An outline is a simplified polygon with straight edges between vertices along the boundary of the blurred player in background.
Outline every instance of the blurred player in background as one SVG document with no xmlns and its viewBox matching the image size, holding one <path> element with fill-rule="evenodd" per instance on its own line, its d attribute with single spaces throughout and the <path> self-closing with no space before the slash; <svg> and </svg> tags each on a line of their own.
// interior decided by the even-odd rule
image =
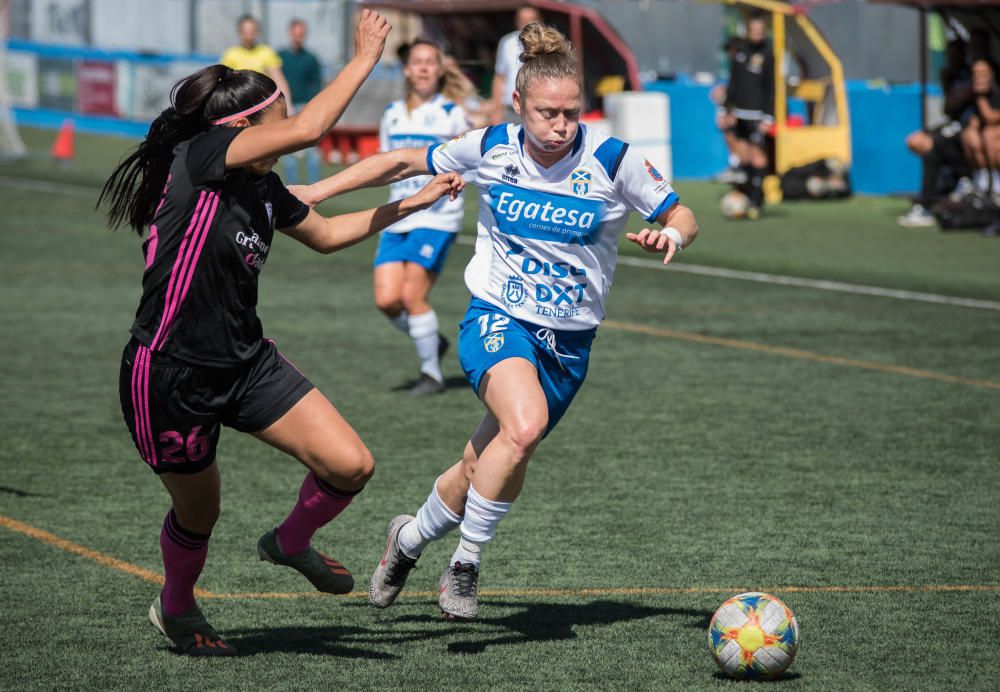
<svg viewBox="0 0 1000 692">
<path fill-rule="evenodd" d="M 251 15 L 242 15 L 237 22 L 239 44 L 229 47 L 221 56 L 220 63 L 235 70 L 252 70 L 267 75 L 277 84 L 289 105 L 293 103 L 293 95 L 282 71 L 282 60 L 272 48 L 265 44 L 259 42 L 260 27 L 258 21 Z"/>
<path fill-rule="evenodd" d="M 494 111 L 493 123 L 518 123 L 520 120 L 512 105 L 512 94 L 516 87 L 515 82 L 516 76 L 521 66 L 520 56 L 524 49 L 519 37 L 522 29 L 530 23 L 543 21 L 541 14 L 534 6 L 524 5 L 516 10 L 514 22 L 516 29 L 502 37 L 497 46 L 494 77 L 492 82 L 491 101 Z"/>
<path fill-rule="evenodd" d="M 375 466 L 369 450 L 331 403 L 264 337 L 256 312 L 258 276 L 268 257 L 275 228 L 316 251 L 330 253 L 360 241 L 412 212 L 428 207 L 462 185 L 458 176 L 438 176 L 412 197 L 370 210 L 324 218 L 292 196 L 271 171 L 279 156 L 312 145 L 333 126 L 380 57 L 390 27 L 382 16 L 364 9 L 356 33 L 356 54 L 334 81 L 296 115 L 286 119 L 285 102 L 273 80 L 258 72 L 212 65 L 180 81 L 171 92 L 171 105 L 154 120 L 146 137 L 108 178 L 98 203 L 107 202 L 110 227 L 129 226 L 142 235 L 148 225 L 141 299 L 121 361 L 119 386 L 123 416 L 141 457 L 160 478 L 172 501 L 160 535 L 166 582 L 149 611 L 150 622 L 184 654 L 195 656 L 233 655 L 235 651 L 215 633 L 195 602 L 194 588 L 205 563 L 210 535 L 220 513 L 221 482 L 215 454 L 222 424 L 247 433 L 294 457 L 309 469 L 292 511 L 281 525 L 260 537 L 257 548 L 261 559 L 299 570 L 320 592 L 347 593 L 354 579 L 342 565 L 311 548 L 312 535 L 342 512 L 364 487 Z"/>
<path fill-rule="evenodd" d="M 726 92 L 726 102 L 729 106 L 728 113 L 720 120 L 723 126 L 732 130 L 737 140 L 737 147 L 745 180 L 741 188 L 749 198 L 751 205 L 748 217 L 755 218 L 764 204 L 763 181 L 768 172 L 767 138 L 769 130 L 774 125 L 774 62 L 771 48 L 767 40 L 767 23 L 764 15 L 754 15 L 747 21 L 746 40 L 735 45 L 730 63 L 730 79 Z"/>
<path fill-rule="evenodd" d="M 278 53 L 282 64 L 280 70 L 285 76 L 295 100 L 290 111 L 295 112 L 318 94 L 323 85 L 320 63 L 314 54 L 304 47 L 307 34 L 307 25 L 303 20 L 295 18 L 289 23 L 289 46 Z M 304 155 L 306 166 L 307 182 L 311 183 L 320 179 L 320 157 L 318 148 L 310 147 L 300 152 L 284 157 L 285 184 L 298 184 L 298 159 Z"/>
<path fill-rule="evenodd" d="M 978 194 L 992 196 L 995 204 L 1000 205 L 1000 94 L 993 64 L 987 58 L 979 58 L 971 65 L 972 91 L 972 112 L 967 125 L 961 135 L 962 145 L 973 174 L 972 179 Z"/>
<path fill-rule="evenodd" d="M 923 159 L 923 174 L 919 197 L 907 213 L 897 218 L 897 222 L 903 227 L 931 227 L 937 223 L 930 209 L 936 200 L 952 190 L 939 190 L 939 181 L 943 168 L 947 167 L 954 182 L 947 188 L 953 188 L 966 174 L 967 169 L 960 136 L 971 115 L 970 109 L 973 102 L 971 72 L 966 62 L 965 42 L 957 38 L 946 45 L 946 63 L 938 75 L 944 98 L 943 108 L 947 121 L 934 129 L 916 131 L 907 136 L 906 143 L 909 150 Z"/>
<path fill-rule="evenodd" d="M 419 360 L 421 377 L 408 392 L 415 397 L 444 391 L 444 379 L 439 360 L 448 346 L 448 341 L 440 335 L 438 317 L 427 298 L 443 266 L 463 220 L 463 199 L 452 199 L 443 199 L 433 207 L 391 226 L 382 232 L 374 261 L 374 292 L 376 305 L 400 331 L 408 334 L 414 342 Z M 445 81 L 444 55 L 438 45 L 429 41 L 417 39 L 402 53 L 407 90 L 406 98 L 390 103 L 380 121 L 380 150 L 386 152 L 401 148 L 419 147 L 442 143 L 467 131 L 471 126 L 463 108 L 440 94 Z M 427 181 L 426 176 L 395 182 L 390 188 L 390 202 L 403 199 L 422 187 Z"/>
<path fill-rule="evenodd" d="M 646 251 L 663 254 L 665 264 L 698 234 L 695 219 L 660 173 L 628 144 L 581 125 L 582 77 L 571 45 L 557 30 L 532 22 L 519 33 L 524 47 L 513 102 L 522 124 L 493 126 L 429 148 L 402 149 L 376 155 L 305 191 L 310 203 L 357 188 L 390 183 L 413 176 L 447 171 L 461 174 L 480 188 L 478 235 L 475 254 L 464 275 L 473 297 L 459 333 L 459 358 L 468 380 L 488 410 L 465 448 L 462 459 L 438 478 L 417 516 L 399 515 L 389 523 L 387 548 L 370 582 L 370 601 L 379 608 L 393 604 L 425 546 L 460 527 L 462 538 L 439 582 L 439 605 L 447 617 L 473 620 L 478 614 L 477 590 L 483 549 L 522 490 L 529 459 L 544 436 L 556 426 L 584 381 L 597 325 L 602 321 L 617 258 L 618 238 L 633 210 L 664 228 L 625 234 Z"/>
</svg>

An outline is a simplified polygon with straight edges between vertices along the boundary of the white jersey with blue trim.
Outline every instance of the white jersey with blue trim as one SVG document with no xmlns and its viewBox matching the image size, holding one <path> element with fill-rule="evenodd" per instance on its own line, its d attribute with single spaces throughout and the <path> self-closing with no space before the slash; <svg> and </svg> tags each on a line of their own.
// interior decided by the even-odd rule
<svg viewBox="0 0 1000 692">
<path fill-rule="evenodd" d="M 386 109 L 380 122 L 380 150 L 387 151 L 402 148 L 421 148 L 441 143 L 467 131 L 471 125 L 464 110 L 438 94 L 434 98 L 411 111 L 407 107 L 405 99 L 393 102 Z M 418 228 L 454 232 L 460 231 L 463 218 L 463 199 L 460 195 L 456 200 L 442 198 L 430 208 L 413 214 L 385 229 L 388 232 L 407 232 Z M 391 184 L 389 203 L 411 196 L 429 182 L 430 176 L 418 176 Z"/>
<path fill-rule="evenodd" d="M 581 124 L 570 153 L 547 169 L 539 165 L 525 152 L 523 126 L 510 124 L 473 131 L 451 141 L 428 148 L 428 167 L 433 173 L 457 172 L 480 189 L 478 232 L 475 255 L 465 270 L 465 282 L 473 295 L 504 309 L 513 317 L 554 329 L 577 331 L 596 327 L 605 318 L 605 302 L 614 276 L 619 236 L 633 210 L 650 222 L 679 201 L 677 195 L 660 173 L 628 144 Z"/>
</svg>

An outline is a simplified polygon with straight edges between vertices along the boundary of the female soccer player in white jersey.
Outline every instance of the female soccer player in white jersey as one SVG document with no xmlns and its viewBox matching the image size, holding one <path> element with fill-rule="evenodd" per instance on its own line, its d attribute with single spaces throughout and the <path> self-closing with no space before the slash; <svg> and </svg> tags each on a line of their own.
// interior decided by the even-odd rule
<svg viewBox="0 0 1000 692">
<path fill-rule="evenodd" d="M 528 461 L 538 444 L 562 417 L 585 377 L 590 349 L 614 274 L 619 236 L 632 210 L 661 225 L 663 230 L 646 229 L 625 236 L 649 252 L 664 254 L 664 264 L 696 238 L 696 220 L 656 169 L 626 144 L 579 124 L 582 80 L 571 47 L 557 30 L 533 22 L 519 35 L 525 49 L 512 100 L 522 124 L 487 128 L 427 149 L 404 149 L 378 155 L 312 187 L 307 202 L 356 188 L 387 183 L 414 175 L 447 171 L 460 173 L 481 190 L 477 248 L 464 276 L 473 297 L 459 335 L 459 360 L 487 412 L 465 448 L 462 459 L 442 474 L 416 516 L 402 515 L 390 521 L 386 550 L 370 582 L 370 601 L 380 608 L 393 603 L 425 545 L 460 527 L 461 541 L 439 583 L 441 609 L 449 618 L 472 619 L 479 613 L 476 595 L 483 546 L 491 541 L 498 525 L 520 493 Z"/>
<path fill-rule="evenodd" d="M 232 655 L 235 650 L 218 636 L 195 603 L 195 586 L 206 561 L 209 538 L 220 512 L 220 477 L 215 458 L 222 425 L 250 434 L 299 460 L 309 470 L 291 512 L 281 524 L 261 537 L 256 546 L 261 559 L 299 570 L 320 592 L 345 593 L 353 588 L 353 578 L 341 564 L 310 547 L 312 536 L 348 506 L 372 474 L 374 460 L 359 436 L 322 394 L 264 338 L 256 310 L 259 278 L 278 230 L 318 252 L 332 252 L 353 244 L 461 189 L 457 174 L 437 176 L 415 195 L 375 209 L 324 219 L 290 194 L 271 170 L 280 155 L 311 146 L 333 126 L 380 57 L 389 28 L 383 17 L 364 9 L 356 34 L 357 54 L 336 79 L 291 119 L 275 82 L 260 73 L 213 64 L 180 81 L 171 93 L 171 105 L 154 120 L 146 137 L 109 177 L 100 199 L 109 203 L 109 224 L 114 228 L 126 224 L 145 236 L 142 296 L 120 366 L 120 398 L 124 417 L 141 457 L 161 479 L 173 502 L 159 534 L 166 582 L 149 611 L 150 620 L 184 655 Z"/>
<path fill-rule="evenodd" d="M 434 394 L 445 390 L 439 358 L 448 346 L 447 340 L 440 335 L 438 317 L 428 301 L 428 297 L 463 220 L 463 199 L 454 199 L 442 199 L 433 207 L 394 224 L 382 232 L 374 261 L 374 291 L 376 304 L 395 326 L 413 339 L 420 362 L 421 377 L 409 392 L 413 396 Z M 380 144 L 383 152 L 404 148 L 425 147 L 444 142 L 470 129 L 471 125 L 464 110 L 441 94 L 445 72 L 442 52 L 436 44 L 425 40 L 417 40 L 409 46 L 404 65 L 407 97 L 392 103 L 385 110 L 380 125 Z M 429 178 L 421 176 L 395 182 L 390 187 L 390 202 L 403 199 L 423 187 Z"/>
</svg>

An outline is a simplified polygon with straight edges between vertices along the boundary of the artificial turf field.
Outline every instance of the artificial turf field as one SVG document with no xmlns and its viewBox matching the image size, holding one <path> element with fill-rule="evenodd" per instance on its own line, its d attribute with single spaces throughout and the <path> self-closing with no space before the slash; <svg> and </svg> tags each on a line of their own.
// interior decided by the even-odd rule
<svg viewBox="0 0 1000 692">
<path fill-rule="evenodd" d="M 977 309 L 621 265 L 586 382 L 569 414 L 531 460 L 526 489 L 484 557 L 481 620 L 467 625 L 441 621 L 432 592 L 455 544 L 450 538 L 428 548 L 397 606 L 382 612 L 367 606 L 363 590 L 383 547 L 385 522 L 399 512 L 417 510 L 436 474 L 455 460 L 482 413 L 451 352 L 444 367 L 453 387 L 437 398 L 412 401 L 397 390 L 416 374 L 414 347 L 375 312 L 370 289 L 371 242 L 327 258 L 278 236 L 260 283 L 264 329 L 358 429 L 378 460 L 375 478 L 347 512 L 317 535 L 316 545 L 354 570 L 359 591 L 349 597 L 315 597 L 299 574 L 257 561 L 255 540 L 288 513 L 304 472 L 296 463 L 249 437 L 227 430 L 220 445 L 224 505 L 201 582 L 203 607 L 213 624 L 247 656 L 226 660 L 192 660 L 175 655 L 145 619 L 162 568 L 157 540 L 168 497 L 137 455 L 122 422 L 117 391 L 119 357 L 138 298 L 142 265 L 136 236 L 106 231 L 93 206 L 97 188 L 129 141 L 79 136 L 76 162 L 57 168 L 41 154 L 26 163 L 0 165 L 0 368 L 0 563 L 0 688 L 299 689 L 710 689 L 741 684 L 717 674 L 705 644 L 709 617 L 726 597 L 745 590 L 770 590 L 795 610 L 803 634 L 798 658 L 779 684 L 790 689 L 997 689 L 1000 679 L 1000 240 L 895 227 L 905 201 L 864 197 L 841 203 L 784 204 L 757 223 L 726 223 L 717 212 L 718 186 L 679 182 L 676 188 L 701 221 L 701 238 L 679 261 L 994 301 Z M 458 244 L 432 296 L 446 333 L 453 337 L 467 299 L 461 274 L 472 248 Z M 381 203 L 384 193 L 375 190 L 328 203 L 326 212 Z M 25 131 L 29 144 L 43 153 L 54 133 Z M 653 258 L 623 244 L 623 255 Z"/>
</svg>

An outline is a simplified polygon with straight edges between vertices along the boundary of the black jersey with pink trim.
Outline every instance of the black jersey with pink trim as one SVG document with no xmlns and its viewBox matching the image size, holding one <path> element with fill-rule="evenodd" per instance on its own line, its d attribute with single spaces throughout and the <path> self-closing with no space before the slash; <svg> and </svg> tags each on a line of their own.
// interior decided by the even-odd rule
<svg viewBox="0 0 1000 692">
<path fill-rule="evenodd" d="M 286 190 L 277 174 L 253 175 L 243 169 L 225 170 L 226 149 L 241 130 L 219 126 L 176 146 L 168 181 L 143 248 L 146 266 L 142 281 L 143 292 L 131 333 L 153 352 L 164 352 L 184 361 L 207 366 L 230 366 L 248 362 L 262 347 L 262 327 L 255 311 L 258 300 L 258 277 L 268 257 L 275 228 L 293 227 L 305 219 L 310 209 Z"/>
</svg>

